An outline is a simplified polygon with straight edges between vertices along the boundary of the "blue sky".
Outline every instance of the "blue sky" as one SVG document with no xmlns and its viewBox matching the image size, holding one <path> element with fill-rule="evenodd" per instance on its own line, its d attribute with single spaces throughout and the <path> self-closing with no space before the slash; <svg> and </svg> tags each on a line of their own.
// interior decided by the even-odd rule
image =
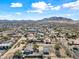
<svg viewBox="0 0 79 59">
<path fill-rule="evenodd" d="M 59 16 L 64 17 L 71 18 L 75 20 L 79 20 L 79 16 L 78 18 L 79 12 L 79 0 L 0 0 L 0 19 L 16 20 L 39 20 L 46 17 Z"/>
</svg>

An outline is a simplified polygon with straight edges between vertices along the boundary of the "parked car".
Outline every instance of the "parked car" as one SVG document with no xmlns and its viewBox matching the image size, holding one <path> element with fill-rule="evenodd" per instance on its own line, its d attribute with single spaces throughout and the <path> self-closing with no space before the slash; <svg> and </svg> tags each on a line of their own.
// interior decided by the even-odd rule
<svg viewBox="0 0 79 59">
<path fill-rule="evenodd" d="M 48 55 L 49 53 L 49 48 L 45 47 L 43 49 L 43 54 L 44 54 Z"/>
</svg>

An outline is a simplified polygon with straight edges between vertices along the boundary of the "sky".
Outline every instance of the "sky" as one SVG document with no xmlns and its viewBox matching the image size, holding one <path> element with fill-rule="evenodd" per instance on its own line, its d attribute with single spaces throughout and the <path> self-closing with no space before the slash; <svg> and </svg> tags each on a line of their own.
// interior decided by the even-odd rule
<svg viewBox="0 0 79 59">
<path fill-rule="evenodd" d="M 65 17 L 70 18 L 75 20 L 79 20 L 79 0 L 0 0 L 0 19 L 3 20 L 7 19 L 8 20 L 39 20 L 44 18 L 57 16 L 58 17 Z"/>
</svg>

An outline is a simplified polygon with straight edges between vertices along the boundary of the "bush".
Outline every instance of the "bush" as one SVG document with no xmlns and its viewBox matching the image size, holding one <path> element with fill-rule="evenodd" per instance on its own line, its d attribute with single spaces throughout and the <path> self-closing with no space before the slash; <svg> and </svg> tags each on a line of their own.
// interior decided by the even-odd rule
<svg viewBox="0 0 79 59">
<path fill-rule="evenodd" d="M 53 47 L 57 50 L 59 50 L 61 48 L 59 44 L 57 44 Z"/>
<path fill-rule="evenodd" d="M 14 54 L 17 56 L 22 56 L 22 52 L 20 51 L 18 51 Z"/>
</svg>

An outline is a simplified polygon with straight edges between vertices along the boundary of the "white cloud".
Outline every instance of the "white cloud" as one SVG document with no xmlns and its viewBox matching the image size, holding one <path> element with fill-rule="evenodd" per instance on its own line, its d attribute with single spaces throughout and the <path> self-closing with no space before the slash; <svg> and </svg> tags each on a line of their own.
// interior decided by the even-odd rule
<svg viewBox="0 0 79 59">
<path fill-rule="evenodd" d="M 76 1 L 67 3 L 61 4 L 63 5 L 54 6 L 49 3 L 44 2 L 44 1 L 32 3 L 32 8 L 38 10 L 59 10 L 63 8 L 67 8 L 77 10 L 79 10 L 79 0 Z"/>
<path fill-rule="evenodd" d="M 60 6 L 56 6 L 56 7 L 50 4 L 51 3 L 46 3 L 43 1 L 39 2 L 32 3 L 31 8 L 32 6 L 32 10 L 29 10 L 26 12 L 33 13 L 31 12 L 36 13 L 43 13 L 44 11 L 55 10 L 59 10 L 60 8 Z"/>
<path fill-rule="evenodd" d="M 16 15 L 21 15 L 21 13 L 20 12 L 16 12 Z"/>
<path fill-rule="evenodd" d="M 74 14 L 63 14 L 63 16 L 69 17 L 73 15 Z"/>
<path fill-rule="evenodd" d="M 46 12 L 49 11 L 58 10 L 66 8 L 77 10 L 79 10 L 79 0 L 78 0 L 74 2 L 65 3 L 61 5 L 54 6 L 49 3 L 47 3 L 43 1 L 32 3 L 31 8 L 32 6 L 32 10 L 29 10 L 26 12 L 33 13 L 31 12 L 36 13 L 42 13 L 46 11 Z"/>
<path fill-rule="evenodd" d="M 43 13 L 43 11 L 41 10 L 30 10 L 26 12 L 30 13 Z"/>
<path fill-rule="evenodd" d="M 55 7 L 49 3 L 46 3 L 43 1 L 39 2 L 32 3 L 32 8 L 42 10 L 59 10 L 60 8 L 60 6 L 57 6 Z"/>
<path fill-rule="evenodd" d="M 60 10 L 61 8 L 61 6 L 58 6 L 51 8 L 51 10 Z"/>
<path fill-rule="evenodd" d="M 21 3 L 11 3 L 10 7 L 22 7 L 24 5 Z"/>
<path fill-rule="evenodd" d="M 65 8 L 76 9 L 76 10 L 79 9 L 79 0 L 76 0 L 78 1 L 67 3 L 66 3 L 62 5 L 64 9 Z"/>
<path fill-rule="evenodd" d="M 11 15 L 0 15 L 0 19 L 6 19 L 11 20 L 13 16 Z"/>
<path fill-rule="evenodd" d="M 43 2 L 40 2 L 32 3 L 32 7 L 36 9 L 38 9 L 45 10 L 49 5 L 42 1 Z"/>
</svg>

